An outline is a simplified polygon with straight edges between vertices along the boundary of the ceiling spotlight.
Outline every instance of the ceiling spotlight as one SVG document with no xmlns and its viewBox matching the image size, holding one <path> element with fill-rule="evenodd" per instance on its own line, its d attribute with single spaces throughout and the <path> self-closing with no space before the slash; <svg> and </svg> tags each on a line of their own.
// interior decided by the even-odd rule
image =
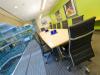
<svg viewBox="0 0 100 75">
<path fill-rule="evenodd" d="M 39 18 L 41 19 L 42 18 L 42 14 L 40 14 Z"/>
<path fill-rule="evenodd" d="M 42 8 L 40 9 L 44 10 L 46 4 L 46 0 L 43 0 Z"/>
<path fill-rule="evenodd" d="M 17 7 L 19 6 L 14 6 L 15 9 L 19 8 Z"/>
</svg>

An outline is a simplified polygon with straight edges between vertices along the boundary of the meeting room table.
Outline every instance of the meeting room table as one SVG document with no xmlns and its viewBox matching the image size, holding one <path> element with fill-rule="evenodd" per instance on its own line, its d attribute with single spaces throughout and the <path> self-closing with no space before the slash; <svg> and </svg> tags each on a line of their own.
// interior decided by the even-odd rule
<svg viewBox="0 0 100 75">
<path fill-rule="evenodd" d="M 66 43 L 70 40 L 69 39 L 68 29 L 50 29 L 47 31 L 43 31 L 39 33 L 39 35 L 46 44 L 52 49 L 57 48 L 61 55 L 62 55 L 62 53 L 60 47 L 62 45 L 65 43 Z M 54 34 L 50 33 L 53 31 L 56 30 L 56 33 Z"/>
</svg>

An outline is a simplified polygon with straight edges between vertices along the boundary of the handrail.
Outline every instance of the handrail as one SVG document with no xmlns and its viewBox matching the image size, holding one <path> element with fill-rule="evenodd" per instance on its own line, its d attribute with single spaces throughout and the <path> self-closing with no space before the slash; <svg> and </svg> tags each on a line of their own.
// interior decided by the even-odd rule
<svg viewBox="0 0 100 75">
<path fill-rule="evenodd" d="M 23 54 L 24 50 L 26 47 L 25 45 L 22 49 L 17 52 L 16 51 L 12 52 L 11 51 L 11 55 L 13 52 L 13 56 L 10 56 L 0 67 L 0 71 L 4 65 L 12 59 L 18 56 L 21 56 Z M 10 54 L 10 53 L 8 54 L 9 56 Z M 7 57 L 7 56 L 6 55 L 6 57 Z M 4 56 L 4 58 L 5 58 L 5 57 Z"/>
<path fill-rule="evenodd" d="M 10 58 L 5 62 L 3 62 L 5 63 L 1 65 L 3 66 L 0 66 L 0 71 L 4 65 L 5 65 L 11 60 L 17 57 L 22 55 L 22 53 L 21 53 L 19 54 L 18 54 Z"/>
<path fill-rule="evenodd" d="M 14 75 L 14 73 L 17 68 L 19 64 L 22 59 L 22 56 L 19 61 L 11 75 Z M 24 50 L 24 53 L 23 51 L 22 55 L 25 54 L 26 50 Z M 26 45 L 26 47 L 27 47 L 27 46 Z"/>
<path fill-rule="evenodd" d="M 14 43 L 21 41 L 21 39 L 16 41 L 15 41 L 7 44 L 1 47 L 0 46 L 0 50 Z"/>
<path fill-rule="evenodd" d="M 13 35 L 12 36 L 1 39 L 0 40 L 0 41 L 13 37 L 19 34 L 31 29 L 32 28 L 28 28 L 30 29 L 24 30 Z"/>
</svg>

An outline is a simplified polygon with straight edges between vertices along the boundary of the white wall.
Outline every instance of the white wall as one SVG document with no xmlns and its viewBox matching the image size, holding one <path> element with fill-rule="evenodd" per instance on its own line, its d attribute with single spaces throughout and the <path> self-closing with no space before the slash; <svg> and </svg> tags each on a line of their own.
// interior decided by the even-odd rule
<svg viewBox="0 0 100 75">
<path fill-rule="evenodd" d="M 42 17 L 39 16 L 36 20 L 37 25 L 39 32 L 40 30 L 40 29 L 44 27 L 44 28 L 48 28 L 49 27 L 49 23 L 51 20 L 48 16 L 40 18 Z M 42 23 L 46 22 L 46 24 L 44 24 Z"/>
</svg>

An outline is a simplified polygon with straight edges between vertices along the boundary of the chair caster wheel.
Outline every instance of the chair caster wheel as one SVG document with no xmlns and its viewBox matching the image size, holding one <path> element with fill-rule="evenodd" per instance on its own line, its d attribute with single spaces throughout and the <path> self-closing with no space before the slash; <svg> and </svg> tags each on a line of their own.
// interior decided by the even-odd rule
<svg viewBox="0 0 100 75">
<path fill-rule="evenodd" d="M 67 67 L 67 69 L 70 73 L 71 72 L 71 68 L 69 67 Z"/>
<path fill-rule="evenodd" d="M 86 75 L 90 75 L 90 72 L 89 71 L 85 71 L 85 73 Z"/>
<path fill-rule="evenodd" d="M 90 73 L 90 71 L 87 67 L 85 71 L 86 75 L 89 75 Z"/>
<path fill-rule="evenodd" d="M 55 62 L 58 62 L 58 58 L 54 59 L 57 61 Z"/>
<path fill-rule="evenodd" d="M 88 59 L 89 62 L 92 62 L 92 60 Z"/>
<path fill-rule="evenodd" d="M 45 64 L 48 64 L 46 61 Z"/>
</svg>

